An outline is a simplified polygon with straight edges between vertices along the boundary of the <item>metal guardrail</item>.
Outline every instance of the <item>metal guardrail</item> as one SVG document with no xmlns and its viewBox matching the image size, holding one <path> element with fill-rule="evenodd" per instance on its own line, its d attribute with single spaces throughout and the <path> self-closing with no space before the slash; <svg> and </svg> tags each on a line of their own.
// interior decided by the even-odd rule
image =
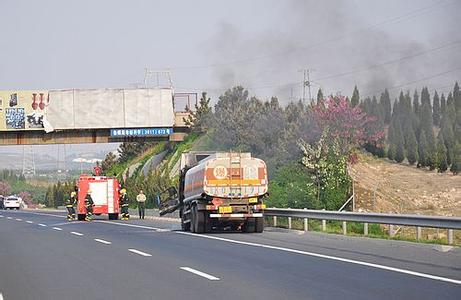
<svg viewBox="0 0 461 300">
<path fill-rule="evenodd" d="M 264 211 L 266 216 L 271 216 L 290 217 L 323 220 L 330 220 L 345 221 L 367 223 L 390 224 L 395 225 L 415 226 L 424 227 L 436 228 L 457 229 L 461 229 L 461 218 L 457 217 L 428 216 L 422 215 L 390 214 L 370 213 L 344 212 L 294 209 L 269 208 Z"/>
<path fill-rule="evenodd" d="M 453 229 L 461 230 L 461 218 L 457 217 L 430 216 L 422 215 L 396 214 L 366 213 L 329 211 L 319 210 L 295 209 L 272 208 L 267 208 L 264 212 L 265 216 L 272 216 L 274 221 L 274 226 L 277 226 L 277 217 L 288 217 L 288 226 L 291 230 L 291 218 L 300 218 L 304 219 L 304 230 L 308 231 L 308 219 L 322 220 L 322 230 L 326 231 L 326 220 L 330 220 L 343 221 L 343 234 L 346 234 L 346 221 L 364 223 L 364 235 L 368 235 L 368 223 L 385 224 L 390 225 L 389 233 L 392 237 L 395 233 L 393 229 L 393 225 L 413 226 L 417 227 L 417 240 L 421 239 L 421 227 L 448 229 L 448 243 L 453 245 Z"/>
</svg>

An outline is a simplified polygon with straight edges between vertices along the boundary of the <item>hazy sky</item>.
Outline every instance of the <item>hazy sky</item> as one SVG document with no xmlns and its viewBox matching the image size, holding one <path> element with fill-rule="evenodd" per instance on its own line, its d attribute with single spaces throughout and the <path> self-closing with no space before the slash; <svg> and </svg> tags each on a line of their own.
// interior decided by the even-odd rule
<svg viewBox="0 0 461 300">
<path fill-rule="evenodd" d="M 459 29 L 461 16 L 461 1 L 452 0 L 312 1 L 241 0 L 225 1 L 206 0 L 200 1 L 143 1 L 139 0 L 121 1 L 49 1 L 0 0 L 0 89 L 40 89 L 128 87 L 143 81 L 144 69 L 171 69 L 176 92 L 193 92 L 208 91 L 214 100 L 225 89 L 237 84 L 247 87 L 251 94 L 264 98 L 277 95 L 282 103 L 300 98 L 302 74 L 298 71 L 304 68 L 313 69 L 311 75 L 313 96 L 321 86 L 327 93 L 342 93 L 349 96 L 357 83 L 362 96 L 377 94 L 387 86 L 393 95 L 400 89 L 415 89 L 424 85 L 446 92 L 461 78 L 461 33 Z"/>
</svg>

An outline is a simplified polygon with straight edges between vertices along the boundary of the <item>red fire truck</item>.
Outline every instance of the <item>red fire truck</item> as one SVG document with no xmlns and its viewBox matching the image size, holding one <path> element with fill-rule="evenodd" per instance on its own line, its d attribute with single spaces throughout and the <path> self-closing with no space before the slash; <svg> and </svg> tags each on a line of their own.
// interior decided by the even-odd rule
<svg viewBox="0 0 461 300">
<path fill-rule="evenodd" d="M 78 203 L 77 208 L 78 220 L 84 221 L 86 215 L 85 200 L 88 190 L 91 190 L 91 195 L 94 202 L 93 212 L 95 215 L 108 214 L 109 220 L 117 220 L 119 215 L 119 184 L 116 178 L 103 176 L 95 176 L 82 174 L 78 181 Z M 97 171 L 96 174 L 100 174 Z"/>
</svg>

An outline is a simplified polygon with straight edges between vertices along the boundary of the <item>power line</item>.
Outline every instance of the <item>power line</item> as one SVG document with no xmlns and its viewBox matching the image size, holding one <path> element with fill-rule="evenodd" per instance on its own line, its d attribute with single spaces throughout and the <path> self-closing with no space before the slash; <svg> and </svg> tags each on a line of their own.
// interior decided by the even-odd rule
<svg viewBox="0 0 461 300">
<path fill-rule="evenodd" d="M 322 81 L 320 80 L 325 80 L 344 76 L 356 73 L 365 71 L 376 68 L 410 59 L 427 54 L 428 53 L 432 52 L 446 48 L 455 46 L 461 44 L 461 40 L 460 40 L 446 44 L 433 48 L 423 51 L 418 52 L 411 55 L 409 55 L 392 60 L 362 68 L 349 71 L 340 73 L 319 78 L 317 80 Z"/>
<path fill-rule="evenodd" d="M 355 69 L 350 71 L 333 74 L 316 79 L 316 81 L 312 81 L 308 80 L 310 85 L 315 84 L 320 84 L 318 81 L 336 78 L 361 72 L 400 62 L 430 53 L 436 51 L 444 49 L 461 45 L 461 40 L 457 40 L 457 41 L 446 43 L 439 46 L 422 51 L 409 55 L 404 56 L 399 58 L 387 61 L 377 64 Z M 274 84 L 269 84 L 253 87 L 247 87 L 256 90 L 260 89 L 275 88 L 282 88 L 284 87 L 300 85 L 300 83 L 298 82 L 288 82 L 290 83 Z M 216 88 L 211 88 L 209 89 L 205 89 L 203 90 L 221 91 L 228 89 Z M 303 99 L 305 99 L 305 92 L 303 92 Z M 306 82 L 306 78 L 304 78 L 303 82 Z M 302 82 L 300 86 L 304 86 Z M 300 71 L 305 71 L 304 69 Z"/>
<path fill-rule="evenodd" d="M 442 0 L 434 4 L 423 7 L 398 16 L 393 17 L 360 29 L 354 30 L 338 36 L 323 40 L 313 44 L 304 47 L 294 48 L 278 52 L 268 54 L 260 56 L 236 60 L 232 60 L 224 63 L 219 63 L 197 66 L 170 67 L 169 70 L 185 70 L 204 69 L 213 68 L 231 65 L 246 64 L 252 62 L 261 60 L 272 57 L 285 55 L 289 53 L 311 49 L 319 46 L 340 40 L 351 35 L 376 28 L 387 24 L 400 22 L 426 12 L 449 5 L 456 3 L 456 1 L 452 1 L 446 2 Z"/>
<path fill-rule="evenodd" d="M 445 75 L 456 71 L 461 70 L 461 67 L 458 67 L 453 69 L 436 74 L 422 78 L 412 81 L 401 84 L 395 85 L 387 88 L 388 90 L 392 90 L 400 88 L 406 86 L 416 83 L 426 80 L 431 79 Z M 364 98 L 373 96 L 374 94 L 375 93 L 380 91 L 375 90 L 377 91 L 372 92 L 368 92 L 366 96 Z"/>
</svg>

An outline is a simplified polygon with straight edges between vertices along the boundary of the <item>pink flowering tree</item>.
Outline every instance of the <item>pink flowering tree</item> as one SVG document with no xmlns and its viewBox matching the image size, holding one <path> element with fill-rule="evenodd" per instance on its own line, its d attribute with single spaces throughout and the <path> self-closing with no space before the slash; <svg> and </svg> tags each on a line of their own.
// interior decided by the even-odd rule
<svg viewBox="0 0 461 300">
<path fill-rule="evenodd" d="M 10 195 L 11 191 L 11 187 L 8 182 L 0 181 L 0 195 L 6 196 Z"/>
<path fill-rule="evenodd" d="M 352 107 L 344 96 L 338 96 L 336 97 L 330 97 L 313 107 L 314 117 L 322 134 L 326 134 L 326 140 L 338 143 L 341 154 L 351 158 L 352 150 L 360 147 L 368 143 L 378 146 L 383 146 L 384 130 L 376 125 L 376 118 L 368 116 L 363 112 L 359 106 Z"/>
</svg>

